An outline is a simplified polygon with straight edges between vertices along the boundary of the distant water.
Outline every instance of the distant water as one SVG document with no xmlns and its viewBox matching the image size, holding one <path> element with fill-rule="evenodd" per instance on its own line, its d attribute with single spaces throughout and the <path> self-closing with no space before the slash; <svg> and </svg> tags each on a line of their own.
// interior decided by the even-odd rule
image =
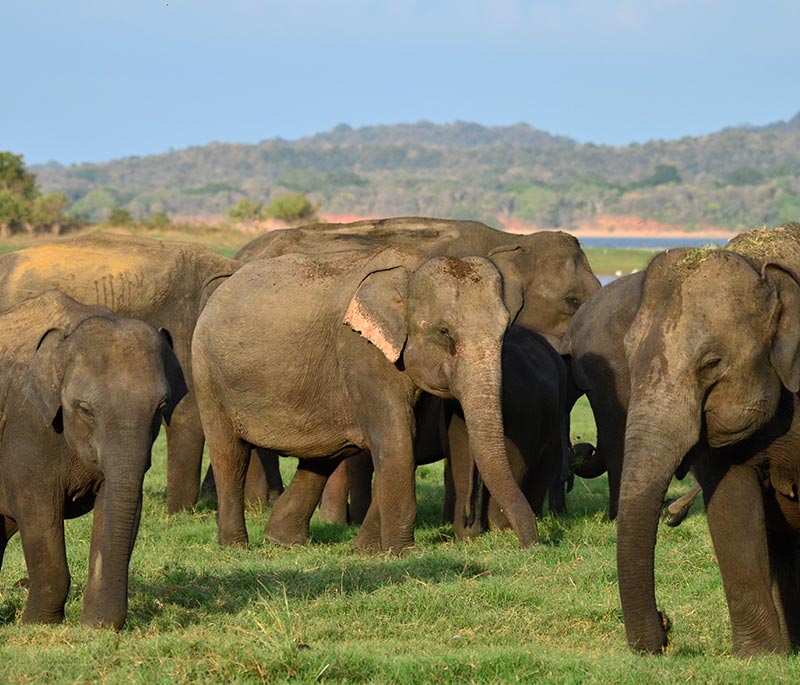
<svg viewBox="0 0 800 685">
<path fill-rule="evenodd" d="M 643 248 L 656 250 L 680 247 L 698 247 L 709 245 L 722 246 L 727 242 L 727 238 L 669 237 L 579 237 L 581 246 L 586 247 L 629 248 Z"/>
</svg>

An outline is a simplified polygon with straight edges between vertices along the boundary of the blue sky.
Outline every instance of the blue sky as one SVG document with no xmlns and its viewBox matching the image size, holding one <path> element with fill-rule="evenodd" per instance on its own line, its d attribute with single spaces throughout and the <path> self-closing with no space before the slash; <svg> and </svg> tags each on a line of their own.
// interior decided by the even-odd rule
<svg viewBox="0 0 800 685">
<path fill-rule="evenodd" d="M 800 3 L 796 0 L 639 0 L 495 0 L 480 2 L 473 0 L 282 0 L 1 0 L 0 39 L 4 55 L 0 112 L 0 148 L 24 154 L 27 163 L 98 161 L 220 141 L 255 142 L 276 137 L 292 139 L 329 129 L 342 121 L 354 126 L 426 120 L 441 123 L 459 120 L 498 125 L 522 122 L 581 141 L 614 144 L 705 134 L 739 123 L 763 124 L 789 118 L 800 111 Z"/>
</svg>

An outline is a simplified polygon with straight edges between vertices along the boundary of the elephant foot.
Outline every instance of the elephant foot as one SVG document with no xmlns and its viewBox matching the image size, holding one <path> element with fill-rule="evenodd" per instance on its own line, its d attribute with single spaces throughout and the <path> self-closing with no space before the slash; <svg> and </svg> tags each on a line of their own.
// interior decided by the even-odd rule
<svg viewBox="0 0 800 685">
<path fill-rule="evenodd" d="M 277 505 L 273 510 L 273 514 L 270 518 L 264 531 L 263 536 L 264 541 L 285 547 L 289 547 L 306 544 L 309 540 L 308 522 L 291 516 L 283 517 Z"/>
<path fill-rule="evenodd" d="M 267 529 L 264 533 L 263 537 L 264 541 L 284 547 L 290 547 L 307 544 L 309 540 L 308 534 L 297 533 L 287 534 L 282 531 L 274 533 Z"/>
<path fill-rule="evenodd" d="M 364 534 L 365 532 L 363 526 L 351 543 L 351 548 L 357 551 L 373 554 L 379 553 L 381 550 L 381 545 L 380 534 Z"/>
<path fill-rule="evenodd" d="M 249 547 L 249 541 L 246 535 L 226 535 L 218 534 L 218 544 L 222 546 L 245 548 Z"/>
</svg>

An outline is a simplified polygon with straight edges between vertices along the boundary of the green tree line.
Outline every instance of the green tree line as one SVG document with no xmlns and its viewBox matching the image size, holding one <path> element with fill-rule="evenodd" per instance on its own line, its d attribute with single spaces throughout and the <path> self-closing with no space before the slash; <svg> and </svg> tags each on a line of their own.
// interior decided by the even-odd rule
<svg viewBox="0 0 800 685">
<path fill-rule="evenodd" d="M 580 143 L 522 125 L 490 128 L 464 122 L 448 125 L 422 123 L 358 128 L 341 125 L 328 132 L 296 141 L 270 140 L 251 145 L 214 143 L 160 155 L 65 167 L 52 164 L 34 169 L 47 192 L 62 192 L 71 200 L 70 213 L 95 221 L 105 218 L 112 209 L 123 208 L 139 219 L 158 212 L 188 216 L 223 216 L 244 200 L 264 210 L 278 199 L 302 192 L 311 206 L 323 207 L 327 213 L 383 216 L 413 214 L 480 219 L 495 225 L 500 221 L 517 219 L 544 227 L 571 227 L 601 214 L 624 214 L 689 226 L 714 225 L 736 229 L 797 219 L 800 209 L 800 114 L 787 122 L 761 128 L 739 127 L 704 136 L 615 147 Z"/>
</svg>

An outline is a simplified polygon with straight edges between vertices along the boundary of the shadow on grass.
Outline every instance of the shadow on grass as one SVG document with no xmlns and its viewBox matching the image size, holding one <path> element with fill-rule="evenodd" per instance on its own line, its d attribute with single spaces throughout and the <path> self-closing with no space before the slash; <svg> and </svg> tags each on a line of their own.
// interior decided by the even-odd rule
<svg viewBox="0 0 800 685">
<path fill-rule="evenodd" d="M 459 559 L 410 555 L 402 558 L 354 556 L 340 564 L 306 569 L 281 567 L 269 569 L 238 570 L 225 574 L 199 572 L 179 566 L 166 566 L 157 582 L 131 578 L 128 626 L 143 627 L 152 623 L 183 627 L 205 623 L 217 616 L 236 614 L 255 604 L 258 599 L 310 601 L 323 596 L 340 596 L 352 599 L 358 596 L 369 595 L 383 588 L 410 584 L 427 586 L 475 578 L 489 572 L 488 566 Z"/>
</svg>

